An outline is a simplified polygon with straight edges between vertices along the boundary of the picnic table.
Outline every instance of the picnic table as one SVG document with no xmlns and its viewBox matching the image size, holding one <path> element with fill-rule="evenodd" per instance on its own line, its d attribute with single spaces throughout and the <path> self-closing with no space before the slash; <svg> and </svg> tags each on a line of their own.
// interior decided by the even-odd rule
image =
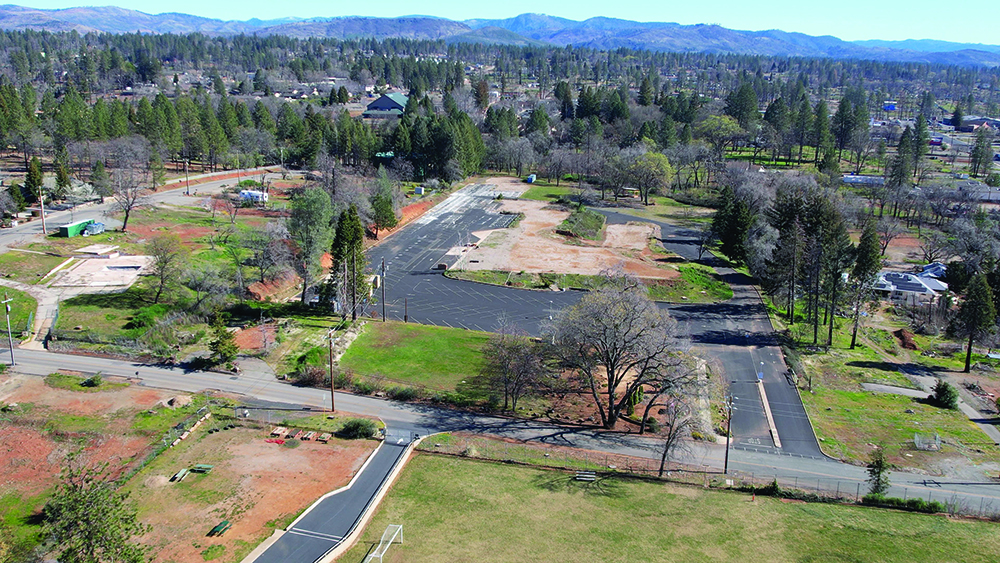
<svg viewBox="0 0 1000 563">
<path fill-rule="evenodd" d="M 189 471 L 197 473 L 202 473 L 206 474 L 211 472 L 214 467 L 213 465 L 201 464 L 195 464 Z"/>
<path fill-rule="evenodd" d="M 188 468 L 183 468 L 175 474 L 170 480 L 174 482 L 179 482 L 183 480 L 190 472 Z"/>
</svg>

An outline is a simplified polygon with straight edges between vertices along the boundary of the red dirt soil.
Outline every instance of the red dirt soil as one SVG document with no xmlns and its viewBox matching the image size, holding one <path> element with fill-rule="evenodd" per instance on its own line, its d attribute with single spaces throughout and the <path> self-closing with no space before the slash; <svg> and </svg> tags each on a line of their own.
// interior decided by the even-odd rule
<svg viewBox="0 0 1000 563">
<path fill-rule="evenodd" d="M 266 430 L 238 429 L 194 438 L 190 446 L 176 452 L 167 471 L 140 473 L 141 482 L 133 483 L 134 497 L 142 508 L 140 518 L 153 529 L 142 541 L 154 546 L 154 562 L 199 563 L 203 561 L 202 551 L 213 545 L 225 545 L 225 559 L 232 559 L 239 544 L 257 545 L 274 528 L 267 523 L 297 514 L 324 494 L 345 485 L 361 466 L 375 445 L 369 441 L 334 441 L 326 445 L 307 441 L 294 448 L 265 442 Z M 222 461 L 213 460 L 214 468 L 211 474 L 194 476 L 183 484 L 188 493 L 169 481 L 168 471 L 194 463 L 203 456 L 220 453 L 228 458 Z M 207 531 L 223 520 L 229 520 L 233 526 L 222 538 L 206 537 Z M 201 501 L 195 490 L 218 491 L 225 496 L 210 506 Z"/>
<path fill-rule="evenodd" d="M 235 335 L 235 343 L 243 350 L 263 350 L 267 344 L 273 344 L 276 342 L 277 330 L 277 325 L 273 324 L 266 324 L 246 328 L 238 331 Z"/>
<path fill-rule="evenodd" d="M 9 492 L 16 492 L 24 497 L 36 495 L 56 484 L 68 454 L 83 439 L 82 460 L 86 463 L 108 463 L 115 478 L 127 469 L 128 464 L 123 462 L 139 457 L 148 448 L 151 438 L 132 434 L 130 430 L 131 417 L 116 417 L 112 414 L 122 409 L 135 410 L 149 408 L 170 395 L 166 392 L 144 388 L 132 387 L 105 392 L 86 393 L 50 388 L 38 377 L 5 374 L 0 377 L 0 401 L 5 403 L 34 404 L 33 408 L 20 414 L 16 411 L 10 415 L 11 420 L 0 427 L 0 496 Z M 53 433 L 44 429 L 51 413 L 81 416 L 106 416 L 108 423 L 100 433 Z"/>
</svg>

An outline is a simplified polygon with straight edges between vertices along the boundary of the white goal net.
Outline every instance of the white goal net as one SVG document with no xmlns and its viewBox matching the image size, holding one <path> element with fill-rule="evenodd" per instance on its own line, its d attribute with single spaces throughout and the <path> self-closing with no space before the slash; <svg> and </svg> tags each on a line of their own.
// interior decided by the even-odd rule
<svg viewBox="0 0 1000 563">
<path fill-rule="evenodd" d="M 403 538 L 402 533 L 403 529 L 402 525 L 388 525 L 381 538 L 379 544 L 372 553 L 365 558 L 363 563 L 371 563 L 377 561 L 381 563 L 385 554 L 393 543 L 402 543 Z"/>
</svg>

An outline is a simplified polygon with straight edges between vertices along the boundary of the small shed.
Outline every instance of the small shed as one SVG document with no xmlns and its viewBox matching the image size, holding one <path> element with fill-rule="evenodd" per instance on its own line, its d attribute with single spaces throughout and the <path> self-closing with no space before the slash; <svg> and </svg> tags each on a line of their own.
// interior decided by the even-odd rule
<svg viewBox="0 0 1000 563">
<path fill-rule="evenodd" d="M 86 219 L 60 226 L 59 229 L 59 235 L 68 238 L 81 235 L 89 225 L 96 222 L 92 219 Z"/>
</svg>

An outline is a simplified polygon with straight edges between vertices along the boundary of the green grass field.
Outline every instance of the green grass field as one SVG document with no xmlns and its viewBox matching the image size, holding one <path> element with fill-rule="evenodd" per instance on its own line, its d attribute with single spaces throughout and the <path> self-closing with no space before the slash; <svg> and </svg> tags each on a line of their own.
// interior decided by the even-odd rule
<svg viewBox="0 0 1000 563">
<path fill-rule="evenodd" d="M 393 322 L 369 322 L 362 333 L 351 345 L 340 361 L 340 367 L 364 376 L 380 375 L 393 382 L 418 385 L 441 390 L 452 390 L 465 379 L 478 374 L 482 361 L 480 351 L 489 337 L 487 333 L 450 328 Z"/>
<path fill-rule="evenodd" d="M 15 342 L 25 333 L 30 331 L 32 327 L 28 325 L 29 317 L 33 319 L 33 315 L 36 311 L 37 307 L 37 301 L 27 293 L 14 289 L 4 287 L 0 287 L 0 298 L 5 294 L 9 298 L 14 300 L 9 304 L 11 308 L 10 315 L 10 323 L 11 333 Z M 0 333 L 5 329 L 6 318 L 0 318 Z M 0 257 L 10 255 L 9 251 L 7 254 L 0 255 Z M 1 347 L 8 348 L 5 342 Z"/>
<path fill-rule="evenodd" d="M 690 263 L 676 266 L 681 275 L 679 278 L 650 286 L 649 291 L 650 298 L 658 301 L 698 303 L 713 303 L 727 300 L 732 298 L 733 294 L 732 290 L 712 268 L 698 264 Z"/>
<path fill-rule="evenodd" d="M 10 251 L 0 255 L 0 277 L 5 277 L 25 284 L 35 284 L 42 280 L 51 270 L 67 259 L 63 257 L 29 252 Z"/>
<path fill-rule="evenodd" d="M 579 190 L 564 183 L 559 186 L 543 182 L 539 183 L 537 182 L 520 196 L 520 199 L 524 199 L 553 202 L 565 196 L 577 194 Z"/>
<path fill-rule="evenodd" d="M 348 563 L 360 563 L 389 523 L 404 525 L 404 543 L 391 546 L 386 562 L 454 561 L 503 562 L 568 561 L 705 561 L 834 562 L 987 561 L 995 559 L 995 543 L 1000 535 L 995 523 L 951 520 L 944 517 L 840 505 L 789 503 L 766 496 L 752 500 L 748 494 L 648 482 L 610 479 L 591 484 L 575 482 L 570 474 L 421 454 L 411 460 L 353 549 L 338 560 Z"/>
</svg>

